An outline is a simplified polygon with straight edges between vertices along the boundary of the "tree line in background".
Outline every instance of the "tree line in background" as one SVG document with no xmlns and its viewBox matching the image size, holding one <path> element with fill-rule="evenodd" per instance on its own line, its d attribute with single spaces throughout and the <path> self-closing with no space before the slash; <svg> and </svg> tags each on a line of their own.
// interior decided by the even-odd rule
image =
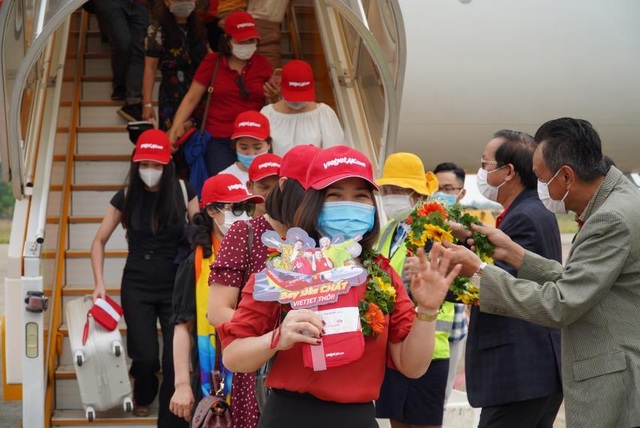
<svg viewBox="0 0 640 428">
<path fill-rule="evenodd" d="M 11 186 L 10 184 L 0 181 L 0 219 L 10 219 L 12 218 L 15 201 L 15 199 L 12 193 Z M 0 163 L 0 174 L 1 176 L 2 166 Z"/>
</svg>

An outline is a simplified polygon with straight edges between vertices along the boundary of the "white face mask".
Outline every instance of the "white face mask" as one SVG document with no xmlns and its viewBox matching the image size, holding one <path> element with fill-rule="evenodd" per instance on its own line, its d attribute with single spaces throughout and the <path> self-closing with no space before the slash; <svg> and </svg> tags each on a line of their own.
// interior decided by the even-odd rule
<svg viewBox="0 0 640 428">
<path fill-rule="evenodd" d="M 309 102 L 290 102 L 285 100 L 285 104 L 294 110 L 301 110 L 308 106 L 309 104 Z"/>
<path fill-rule="evenodd" d="M 483 168 L 479 168 L 476 176 L 476 180 L 478 189 L 483 196 L 488 199 L 494 202 L 497 202 L 497 199 L 500 186 L 501 187 L 507 182 L 505 181 L 498 186 L 494 186 L 488 183 L 487 179 L 489 174 L 499 170 L 505 167 L 507 165 L 503 165 L 503 166 L 489 172 Z"/>
<path fill-rule="evenodd" d="M 140 177 L 145 184 L 150 188 L 155 187 L 160 181 L 163 171 L 164 170 L 160 170 L 153 168 L 139 168 L 139 173 Z"/>
<path fill-rule="evenodd" d="M 402 221 L 406 219 L 412 211 L 413 207 L 411 200 L 410 195 L 391 194 L 382 196 L 382 201 L 384 210 L 388 218 L 398 221 Z"/>
<path fill-rule="evenodd" d="M 538 180 L 537 187 L 539 197 L 545 207 L 550 211 L 554 213 L 562 214 L 566 214 L 567 210 L 564 201 L 569 192 L 568 188 L 565 194 L 561 200 L 556 200 L 552 199 L 549 193 L 548 186 L 559 174 L 560 170 L 556 173 L 548 182 L 544 183 Z"/>
<path fill-rule="evenodd" d="M 219 228 L 223 235 L 225 235 L 233 224 L 237 221 L 244 221 L 250 218 L 244 212 L 239 216 L 234 215 L 233 212 L 224 210 L 224 214 L 225 218 L 224 223 L 221 224 L 214 218 L 215 223 Z"/>
<path fill-rule="evenodd" d="M 185 2 L 181 2 L 177 3 L 172 2 L 169 9 L 171 13 L 180 18 L 187 18 L 195 9 L 195 1 L 189 1 Z"/>
<path fill-rule="evenodd" d="M 257 48 L 257 43 L 249 44 L 239 44 L 231 43 L 232 54 L 236 57 L 241 60 L 247 60 L 251 58 L 255 52 Z"/>
</svg>

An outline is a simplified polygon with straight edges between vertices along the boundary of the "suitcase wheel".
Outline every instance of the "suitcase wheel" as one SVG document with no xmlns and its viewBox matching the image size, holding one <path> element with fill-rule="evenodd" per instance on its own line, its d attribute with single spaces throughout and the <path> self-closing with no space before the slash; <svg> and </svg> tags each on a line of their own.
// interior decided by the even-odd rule
<svg viewBox="0 0 640 428">
<path fill-rule="evenodd" d="M 74 354 L 76 366 L 81 367 L 83 364 L 85 360 L 84 358 L 84 354 L 80 351 L 76 351 L 76 353 Z"/>
<path fill-rule="evenodd" d="M 85 412 L 86 418 L 88 422 L 93 422 L 93 421 L 95 418 L 95 411 L 92 407 L 88 407 Z"/>
<path fill-rule="evenodd" d="M 120 342 L 114 342 L 113 344 L 112 351 L 115 356 L 119 358 L 122 353 L 122 346 Z"/>
<path fill-rule="evenodd" d="M 133 404 L 131 398 L 128 397 L 124 399 L 123 406 L 125 412 L 130 413 L 132 412 L 133 408 Z"/>
</svg>

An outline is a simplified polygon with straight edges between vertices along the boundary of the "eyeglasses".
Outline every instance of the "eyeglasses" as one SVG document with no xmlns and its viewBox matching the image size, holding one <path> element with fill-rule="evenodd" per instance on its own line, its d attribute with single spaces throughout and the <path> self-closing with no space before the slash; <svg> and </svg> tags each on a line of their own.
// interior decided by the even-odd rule
<svg viewBox="0 0 640 428">
<path fill-rule="evenodd" d="M 235 216 L 239 216 L 246 212 L 247 216 L 252 216 L 255 212 L 256 204 L 252 202 L 241 202 L 239 203 L 228 204 L 226 203 L 215 203 L 208 205 L 219 211 L 230 210 Z"/>
<path fill-rule="evenodd" d="M 250 94 L 245 84 L 245 81 L 242 75 L 239 75 L 235 80 L 235 81 L 239 88 L 240 92 L 240 98 L 244 100 L 246 100 L 249 98 Z"/>
<path fill-rule="evenodd" d="M 481 167 L 482 169 L 486 169 L 486 166 L 489 165 L 497 165 L 501 164 L 497 161 L 493 160 L 489 160 L 481 159 Z"/>
<path fill-rule="evenodd" d="M 439 189 L 437 190 L 444 192 L 451 192 L 458 191 L 462 189 L 462 187 L 456 187 L 452 185 L 446 185 L 439 187 Z"/>
</svg>

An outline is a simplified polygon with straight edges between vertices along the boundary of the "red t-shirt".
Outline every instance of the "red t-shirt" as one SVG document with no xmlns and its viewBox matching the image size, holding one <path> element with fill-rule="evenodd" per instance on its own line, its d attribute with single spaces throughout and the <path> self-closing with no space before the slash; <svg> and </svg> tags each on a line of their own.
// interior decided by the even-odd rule
<svg viewBox="0 0 640 428">
<path fill-rule="evenodd" d="M 240 93 L 240 87 L 235 80 L 241 75 L 229 67 L 227 58 L 221 56 L 210 105 L 205 123 L 205 129 L 213 136 L 217 138 L 228 138 L 232 135 L 234 122 L 238 114 L 248 110 L 259 111 L 265 105 L 264 91 L 263 87 L 273 73 L 273 67 L 265 57 L 259 54 L 255 54 L 247 62 L 241 74 L 244 80 L 244 84 L 249 94 L 248 99 L 242 100 Z M 193 80 L 206 87 L 210 85 L 217 56 L 217 53 L 208 53 L 198 67 Z"/>
<path fill-rule="evenodd" d="M 394 311 L 385 317 L 386 323 L 384 332 L 377 338 L 366 336 L 364 355 L 353 363 L 316 372 L 303 366 L 302 344 L 298 344 L 289 350 L 278 352 L 266 382 L 269 387 L 301 393 L 308 393 L 322 400 L 344 403 L 364 403 L 377 399 L 384 376 L 388 357 L 387 342 L 396 343 L 405 339 L 411 328 L 415 315 L 414 305 L 408 296 L 400 278 L 395 272 L 390 272 L 397 295 Z M 253 299 L 254 278 L 253 275 L 242 291 L 243 295 L 239 306 L 230 322 L 220 325 L 218 329 L 223 347 L 227 345 L 237 338 L 260 336 L 274 329 L 279 315 L 279 303 L 257 301 Z M 363 299 L 367 287 L 363 284 L 358 286 L 359 300 Z"/>
</svg>

